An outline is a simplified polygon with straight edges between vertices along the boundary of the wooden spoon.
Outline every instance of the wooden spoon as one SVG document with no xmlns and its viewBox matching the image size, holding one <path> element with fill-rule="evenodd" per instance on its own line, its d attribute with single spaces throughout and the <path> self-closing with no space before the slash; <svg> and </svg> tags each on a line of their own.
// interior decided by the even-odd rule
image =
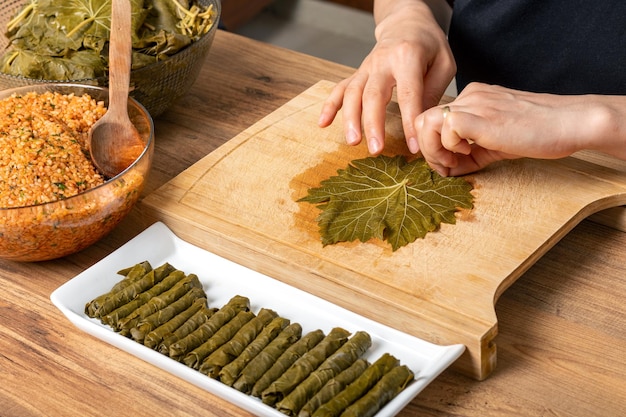
<svg viewBox="0 0 626 417">
<path fill-rule="evenodd" d="M 132 52 L 131 23 L 131 9 L 130 0 L 112 0 L 111 9 L 111 27 L 109 53 L 109 102 L 108 109 L 104 116 L 93 125 L 89 132 L 87 144 L 93 161 L 97 169 L 106 177 L 114 177 L 133 163 L 141 155 L 146 145 L 130 119 L 128 113 L 128 101 Z"/>
</svg>

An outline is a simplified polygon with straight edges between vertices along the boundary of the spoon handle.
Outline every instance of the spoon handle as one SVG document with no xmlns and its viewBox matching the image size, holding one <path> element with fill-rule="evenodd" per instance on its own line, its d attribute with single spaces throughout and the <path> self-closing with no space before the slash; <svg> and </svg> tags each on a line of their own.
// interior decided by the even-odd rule
<svg viewBox="0 0 626 417">
<path fill-rule="evenodd" d="M 127 101 L 129 92 L 130 80 L 130 74 L 132 54 L 131 19 L 131 4 L 130 0 L 112 0 L 111 7 L 111 24 L 109 54 L 109 109 L 125 114 L 127 114 Z"/>
</svg>

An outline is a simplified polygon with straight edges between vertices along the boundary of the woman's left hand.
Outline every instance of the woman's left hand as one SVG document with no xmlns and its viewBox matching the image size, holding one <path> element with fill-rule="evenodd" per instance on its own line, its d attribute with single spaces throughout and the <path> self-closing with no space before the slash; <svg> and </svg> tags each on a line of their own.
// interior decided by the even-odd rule
<svg viewBox="0 0 626 417">
<path fill-rule="evenodd" d="M 456 176 L 479 170 L 498 160 L 526 157 L 552 159 L 564 157 L 582 149 L 595 149 L 626 158 L 624 130 L 620 142 L 619 131 L 614 143 L 601 132 L 620 130 L 616 125 L 620 112 L 624 111 L 624 97 L 590 96 L 566 96 L 531 93 L 478 83 L 472 83 L 465 88 L 455 101 L 446 106 L 439 106 L 426 111 L 416 118 L 415 123 L 420 150 L 431 167 L 444 176 Z"/>
</svg>

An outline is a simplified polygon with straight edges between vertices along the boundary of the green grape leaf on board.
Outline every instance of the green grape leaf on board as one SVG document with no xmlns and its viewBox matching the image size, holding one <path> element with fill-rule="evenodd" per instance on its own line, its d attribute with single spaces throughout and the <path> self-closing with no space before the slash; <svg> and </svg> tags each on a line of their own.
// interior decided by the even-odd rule
<svg viewBox="0 0 626 417">
<path fill-rule="evenodd" d="M 459 208 L 473 208 L 472 185 L 462 178 L 454 177 L 442 177 L 430 168 L 422 158 L 409 162 L 402 156 L 377 156 L 352 161 L 348 167 L 337 171 L 337 175 L 322 181 L 320 187 L 308 189 L 308 195 L 297 201 L 316 204 L 321 211 L 317 219 L 323 245 L 359 240 L 365 242 L 373 238 L 385 240 L 389 243 L 394 251 L 439 228 L 441 223 L 455 224 L 456 220 L 455 213 Z"/>
</svg>

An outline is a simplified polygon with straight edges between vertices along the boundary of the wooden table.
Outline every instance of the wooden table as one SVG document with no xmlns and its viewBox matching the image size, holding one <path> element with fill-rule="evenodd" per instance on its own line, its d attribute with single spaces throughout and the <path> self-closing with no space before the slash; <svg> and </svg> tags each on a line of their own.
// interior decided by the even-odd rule
<svg viewBox="0 0 626 417">
<path fill-rule="evenodd" d="M 496 308 L 499 319 L 498 368 L 486 381 L 478 382 L 448 369 L 400 413 L 404 416 L 621 416 L 626 408 L 626 321 L 623 307 L 626 294 L 626 233 L 584 220 L 499 298 Z M 202 390 L 78 330 L 51 304 L 49 297 L 52 291 L 120 246 L 145 228 L 135 211 L 109 236 L 83 252 L 58 260 L 39 263 L 14 263 L 0 260 L 0 416 L 80 416 L 103 415 L 136 416 L 239 416 L 248 414 Z M 322 78 L 337 82 L 354 71 L 349 68 L 219 31 L 208 59 L 194 90 L 156 121 L 157 140 L 154 165 L 146 192 L 152 191 Z"/>
</svg>

